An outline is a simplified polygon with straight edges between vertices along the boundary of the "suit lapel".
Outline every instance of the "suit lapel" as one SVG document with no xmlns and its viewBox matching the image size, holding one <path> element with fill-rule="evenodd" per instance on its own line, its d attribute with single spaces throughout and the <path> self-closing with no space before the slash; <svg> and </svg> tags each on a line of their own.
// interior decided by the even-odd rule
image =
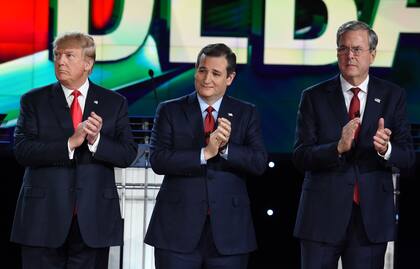
<svg viewBox="0 0 420 269">
<path fill-rule="evenodd" d="M 58 122 L 68 136 L 70 136 L 73 132 L 73 125 L 68 104 L 67 103 L 66 98 L 60 84 L 58 83 L 53 84 L 51 88 L 50 97 L 50 101 L 51 107 Z"/>
<path fill-rule="evenodd" d="M 337 77 L 330 85 L 327 89 L 329 91 L 328 98 L 335 116 L 336 116 L 340 124 L 340 126 L 344 126 L 349 120 L 348 114 L 344 99 L 343 93 L 341 87 L 340 81 L 338 75 Z"/>
<path fill-rule="evenodd" d="M 205 144 L 204 129 L 202 114 L 198 100 L 196 94 L 195 90 L 193 93 L 187 96 L 186 101 L 183 105 L 183 110 L 187 119 L 189 123 L 189 127 L 190 127 L 194 137 L 198 144 L 201 146 Z"/>
<path fill-rule="evenodd" d="M 89 83 L 89 89 L 86 97 L 84 110 L 83 113 L 83 121 L 87 119 L 91 113 L 93 111 L 97 112 L 98 106 L 100 103 L 100 101 L 98 97 L 98 92 L 97 92 L 95 84 L 93 84 L 90 80 Z"/>
<path fill-rule="evenodd" d="M 367 98 L 363 117 L 360 134 L 361 137 L 366 137 L 370 136 L 369 131 L 372 127 L 375 131 L 378 124 L 378 121 L 381 116 L 380 114 L 383 101 L 384 101 L 384 97 L 380 89 L 376 86 L 375 79 L 371 76 L 369 81 L 368 88 Z"/>
<path fill-rule="evenodd" d="M 218 117 L 222 117 L 228 119 L 231 123 L 231 134 L 234 127 L 234 121 L 237 117 L 238 119 L 239 114 L 234 108 L 236 107 L 235 106 L 232 101 L 232 100 L 229 96 L 225 95 L 224 96 L 221 103 L 218 114 Z M 217 119 L 216 122 L 217 124 Z"/>
</svg>

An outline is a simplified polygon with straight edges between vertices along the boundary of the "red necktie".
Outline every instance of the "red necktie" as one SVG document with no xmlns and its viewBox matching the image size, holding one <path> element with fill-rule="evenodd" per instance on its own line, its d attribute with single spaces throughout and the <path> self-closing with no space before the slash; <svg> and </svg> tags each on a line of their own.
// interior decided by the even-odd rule
<svg viewBox="0 0 420 269">
<path fill-rule="evenodd" d="M 208 144 L 210 135 L 213 131 L 215 126 L 215 121 L 213 116 L 212 113 L 214 110 L 214 108 L 210 106 L 208 106 L 206 110 L 207 112 L 207 113 L 204 120 L 204 129 L 206 144 Z"/>
<path fill-rule="evenodd" d="M 360 101 L 358 97 L 358 93 L 360 92 L 360 88 L 352 88 L 351 91 L 353 92 L 353 96 L 350 103 L 349 112 L 349 116 L 350 120 L 355 118 L 356 117 L 360 117 Z M 354 187 L 353 198 L 354 203 L 359 204 L 360 202 L 359 187 L 358 180 L 356 179 Z M 360 129 L 360 125 L 356 128 L 354 139 L 356 140 L 358 136 Z"/>
<path fill-rule="evenodd" d="M 71 115 L 73 123 L 74 129 L 77 129 L 78 124 L 82 121 L 82 111 L 80 105 L 78 101 L 78 97 L 82 94 L 77 90 L 74 90 L 72 93 L 73 97 L 74 95 L 73 101 L 70 108 Z"/>
</svg>

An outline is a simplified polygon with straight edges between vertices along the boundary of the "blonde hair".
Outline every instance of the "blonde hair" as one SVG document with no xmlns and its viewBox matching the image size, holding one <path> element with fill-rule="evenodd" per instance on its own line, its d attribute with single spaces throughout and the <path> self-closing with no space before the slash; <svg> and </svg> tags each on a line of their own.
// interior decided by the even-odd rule
<svg viewBox="0 0 420 269">
<path fill-rule="evenodd" d="M 89 57 L 91 59 L 95 62 L 96 56 L 96 47 L 94 41 L 94 39 L 90 36 L 86 34 L 79 32 L 66 32 L 61 34 L 56 37 L 52 44 L 53 46 L 53 51 L 60 47 L 63 47 L 71 45 L 79 46 L 82 48 L 82 52 L 85 57 Z"/>
</svg>

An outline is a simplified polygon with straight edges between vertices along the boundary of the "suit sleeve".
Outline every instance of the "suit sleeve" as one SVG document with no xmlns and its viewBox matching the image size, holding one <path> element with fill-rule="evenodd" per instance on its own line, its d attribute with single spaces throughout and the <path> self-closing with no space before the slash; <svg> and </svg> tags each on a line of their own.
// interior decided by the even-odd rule
<svg viewBox="0 0 420 269">
<path fill-rule="evenodd" d="M 119 104 L 119 108 L 117 112 L 117 116 L 115 124 L 115 131 L 113 137 L 105 133 L 101 133 L 101 137 L 98 146 L 97 150 L 94 155 L 94 159 L 108 163 L 113 166 L 120 167 L 127 167 L 133 162 L 136 157 L 137 153 L 137 146 L 134 141 L 132 136 L 132 132 L 129 124 L 127 102 L 125 98 L 121 98 L 121 102 Z"/>
<path fill-rule="evenodd" d="M 26 166 L 58 165 L 62 165 L 70 162 L 68 154 L 67 139 L 66 137 L 59 137 L 55 140 L 46 141 L 39 138 L 39 132 L 40 120 L 35 113 L 36 105 L 33 98 L 26 94 L 21 97 L 20 112 L 14 134 L 14 153 L 17 160 L 21 165 Z"/>
<path fill-rule="evenodd" d="M 399 168 L 407 168 L 411 167 L 414 163 L 415 159 L 415 155 L 413 147 L 411 134 L 410 130 L 410 126 L 407 119 L 406 106 L 406 101 L 405 90 L 400 90 L 401 94 L 398 99 L 395 110 L 393 113 L 395 126 L 391 128 L 392 134 L 391 136 L 392 150 L 390 158 L 388 161 L 388 164 Z"/>
<path fill-rule="evenodd" d="M 151 154 L 150 159 L 151 165 L 155 173 L 159 174 L 183 176 L 196 176 L 201 175 L 203 171 L 200 162 L 200 152 L 201 148 L 193 149 L 174 149 L 173 140 L 175 135 L 173 131 L 173 121 L 171 116 L 178 111 L 172 111 L 167 103 L 161 103 L 157 109 L 151 137 Z"/>
<path fill-rule="evenodd" d="M 323 170 L 338 166 L 340 163 L 340 159 L 337 150 L 338 141 L 324 144 L 318 144 L 318 139 L 316 130 L 317 124 L 316 112 L 314 110 L 310 94 L 308 91 L 304 91 L 302 96 L 297 115 L 296 130 L 296 135 L 293 152 L 293 162 L 301 171 L 318 170 Z"/>
<path fill-rule="evenodd" d="M 238 131 L 245 131 L 245 136 L 244 143 L 240 144 L 232 142 L 229 142 L 229 150 L 227 162 L 229 166 L 233 168 L 239 172 L 243 172 L 258 175 L 263 174 L 267 166 L 267 152 L 266 152 L 262 137 L 260 120 L 255 106 L 251 106 L 249 113 L 249 118 L 247 126 L 242 130 Z"/>
</svg>

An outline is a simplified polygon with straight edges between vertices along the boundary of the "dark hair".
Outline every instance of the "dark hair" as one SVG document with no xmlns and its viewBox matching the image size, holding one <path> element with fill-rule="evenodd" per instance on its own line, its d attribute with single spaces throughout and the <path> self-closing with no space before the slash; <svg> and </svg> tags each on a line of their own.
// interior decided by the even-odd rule
<svg viewBox="0 0 420 269">
<path fill-rule="evenodd" d="M 216 57 L 224 56 L 226 58 L 227 62 L 227 75 L 229 75 L 234 72 L 235 72 L 236 68 L 236 56 L 234 52 L 226 45 L 222 43 L 218 43 L 214 44 L 210 44 L 201 49 L 197 57 L 196 68 L 199 66 L 201 56 L 204 54 L 205 56 Z"/>
<path fill-rule="evenodd" d="M 349 31 L 364 30 L 368 31 L 369 47 L 370 52 L 375 50 L 378 43 L 378 39 L 377 34 L 373 31 L 369 25 L 363 22 L 359 21 L 349 21 L 340 26 L 337 31 L 336 40 L 337 46 L 339 46 L 339 41 L 343 34 Z"/>
</svg>

